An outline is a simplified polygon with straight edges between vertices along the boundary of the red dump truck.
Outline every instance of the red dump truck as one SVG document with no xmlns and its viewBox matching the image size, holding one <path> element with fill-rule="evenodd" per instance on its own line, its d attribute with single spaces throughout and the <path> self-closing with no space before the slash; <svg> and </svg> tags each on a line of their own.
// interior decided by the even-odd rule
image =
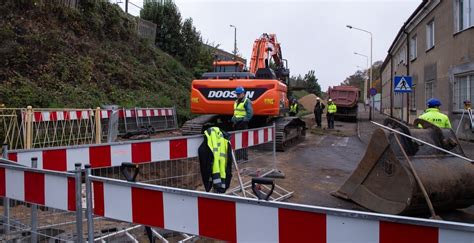
<svg viewBox="0 0 474 243">
<path fill-rule="evenodd" d="M 353 121 L 357 121 L 358 106 L 358 102 L 360 94 L 360 90 L 358 88 L 351 86 L 335 86 L 333 87 L 329 87 L 328 92 L 329 98 L 331 98 L 337 107 L 337 111 L 335 117 L 337 119 L 347 119 Z"/>
</svg>

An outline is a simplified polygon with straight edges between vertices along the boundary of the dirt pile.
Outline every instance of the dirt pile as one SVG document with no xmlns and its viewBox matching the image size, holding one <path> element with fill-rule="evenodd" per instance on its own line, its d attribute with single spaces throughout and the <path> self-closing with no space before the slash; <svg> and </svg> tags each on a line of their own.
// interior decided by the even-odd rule
<svg viewBox="0 0 474 243">
<path fill-rule="evenodd" d="M 316 103 L 316 99 L 319 97 L 314 94 L 309 94 L 305 96 L 304 96 L 297 101 L 303 106 L 305 110 L 310 111 L 312 112 Z M 325 103 L 324 101 L 323 103 Z"/>
</svg>

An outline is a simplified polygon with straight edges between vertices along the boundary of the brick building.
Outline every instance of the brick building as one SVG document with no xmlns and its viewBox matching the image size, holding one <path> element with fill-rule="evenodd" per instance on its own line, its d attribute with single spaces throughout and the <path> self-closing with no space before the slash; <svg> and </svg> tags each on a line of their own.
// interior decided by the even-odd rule
<svg viewBox="0 0 474 243">
<path fill-rule="evenodd" d="M 442 103 L 441 110 L 450 117 L 454 129 L 456 129 L 463 111 L 463 101 L 468 100 L 474 101 L 474 0 L 424 0 L 403 25 L 389 49 L 381 70 L 382 84 L 382 110 L 387 114 L 404 121 L 411 123 L 426 109 L 426 100 L 432 97 L 439 98 Z M 393 89 L 393 80 L 394 76 L 412 76 L 414 85 L 413 94 L 394 94 Z M 474 139 L 469 123 L 465 117 L 460 129 L 460 137 Z"/>
</svg>

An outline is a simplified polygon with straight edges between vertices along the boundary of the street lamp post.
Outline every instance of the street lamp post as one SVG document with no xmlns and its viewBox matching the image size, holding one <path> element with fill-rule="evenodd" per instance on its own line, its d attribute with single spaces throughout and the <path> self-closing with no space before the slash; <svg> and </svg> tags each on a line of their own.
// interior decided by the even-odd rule
<svg viewBox="0 0 474 243">
<path fill-rule="evenodd" d="M 236 34 L 237 30 L 236 26 L 232 25 L 230 25 L 230 27 L 234 28 L 234 50 L 233 52 L 234 56 L 234 60 L 237 60 L 237 45 Z"/>
<path fill-rule="evenodd" d="M 366 104 L 367 96 L 367 79 L 364 79 L 364 87 L 363 92 L 364 96 L 363 97 L 364 105 Z M 355 52 L 353 53 L 356 55 L 358 55 L 366 58 L 367 71 L 369 68 L 369 57 L 366 55 Z"/>
<path fill-rule="evenodd" d="M 351 26 L 352 25 L 346 25 L 347 28 L 352 29 L 358 30 L 366 33 L 370 35 L 370 73 L 369 77 L 370 81 L 369 82 L 369 86 L 372 87 L 372 68 L 373 64 L 372 60 L 373 46 L 373 34 L 369 31 Z M 370 106 L 369 113 L 369 120 L 372 120 L 372 106 Z"/>
</svg>

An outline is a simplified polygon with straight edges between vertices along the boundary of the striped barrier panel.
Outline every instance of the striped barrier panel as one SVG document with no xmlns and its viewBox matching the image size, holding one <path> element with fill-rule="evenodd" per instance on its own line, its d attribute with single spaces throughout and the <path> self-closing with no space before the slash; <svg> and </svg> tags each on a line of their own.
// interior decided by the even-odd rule
<svg viewBox="0 0 474 243">
<path fill-rule="evenodd" d="M 71 173 L 48 171 L 0 163 L 0 197 L 5 197 L 25 202 L 58 209 L 68 211 L 75 211 L 76 205 L 75 175 Z"/>
<path fill-rule="evenodd" d="M 42 169 L 58 171 L 73 171 L 75 163 L 88 164 L 95 168 L 118 166 L 124 162 L 141 163 L 153 162 L 198 157 L 198 148 L 203 140 L 202 135 L 195 135 L 193 136 L 187 136 L 123 142 L 95 145 L 81 145 L 69 147 L 46 148 L 26 150 L 13 150 L 8 152 L 8 159 L 25 166 L 30 166 L 32 158 L 36 157 L 38 160 L 38 168 Z M 234 149 L 240 149 L 266 143 L 273 141 L 274 127 L 264 127 L 262 128 L 231 132 L 231 142 Z"/>
<path fill-rule="evenodd" d="M 39 122 L 60 121 L 65 121 L 86 120 L 91 119 L 94 115 L 94 111 L 90 109 L 86 109 L 88 110 L 75 110 L 53 111 L 33 111 L 32 114 L 32 122 Z M 22 113 L 22 117 L 25 117 L 26 113 L 24 110 Z"/>
<path fill-rule="evenodd" d="M 132 183 L 94 176 L 90 176 L 93 186 L 94 215 L 108 218 L 202 236 L 232 242 L 320 242 L 324 243 L 357 242 L 365 243 L 370 242 L 388 243 L 393 242 L 459 243 L 474 243 L 474 225 L 469 224 L 404 217 L 337 209 L 277 202 L 260 201 L 252 199 L 178 189 L 138 183 Z"/>
<path fill-rule="evenodd" d="M 79 120 L 91 119 L 94 115 L 94 110 L 90 109 L 86 109 L 82 110 L 60 110 L 56 111 L 52 110 L 44 111 L 32 111 L 32 121 L 35 122 L 60 121 Z M 122 118 L 147 117 L 172 116 L 174 115 L 174 108 L 139 108 L 135 109 L 119 109 L 119 117 Z M 110 110 L 100 110 L 101 119 L 108 119 L 112 111 Z M 24 118 L 27 112 L 26 111 L 21 112 Z"/>
</svg>

